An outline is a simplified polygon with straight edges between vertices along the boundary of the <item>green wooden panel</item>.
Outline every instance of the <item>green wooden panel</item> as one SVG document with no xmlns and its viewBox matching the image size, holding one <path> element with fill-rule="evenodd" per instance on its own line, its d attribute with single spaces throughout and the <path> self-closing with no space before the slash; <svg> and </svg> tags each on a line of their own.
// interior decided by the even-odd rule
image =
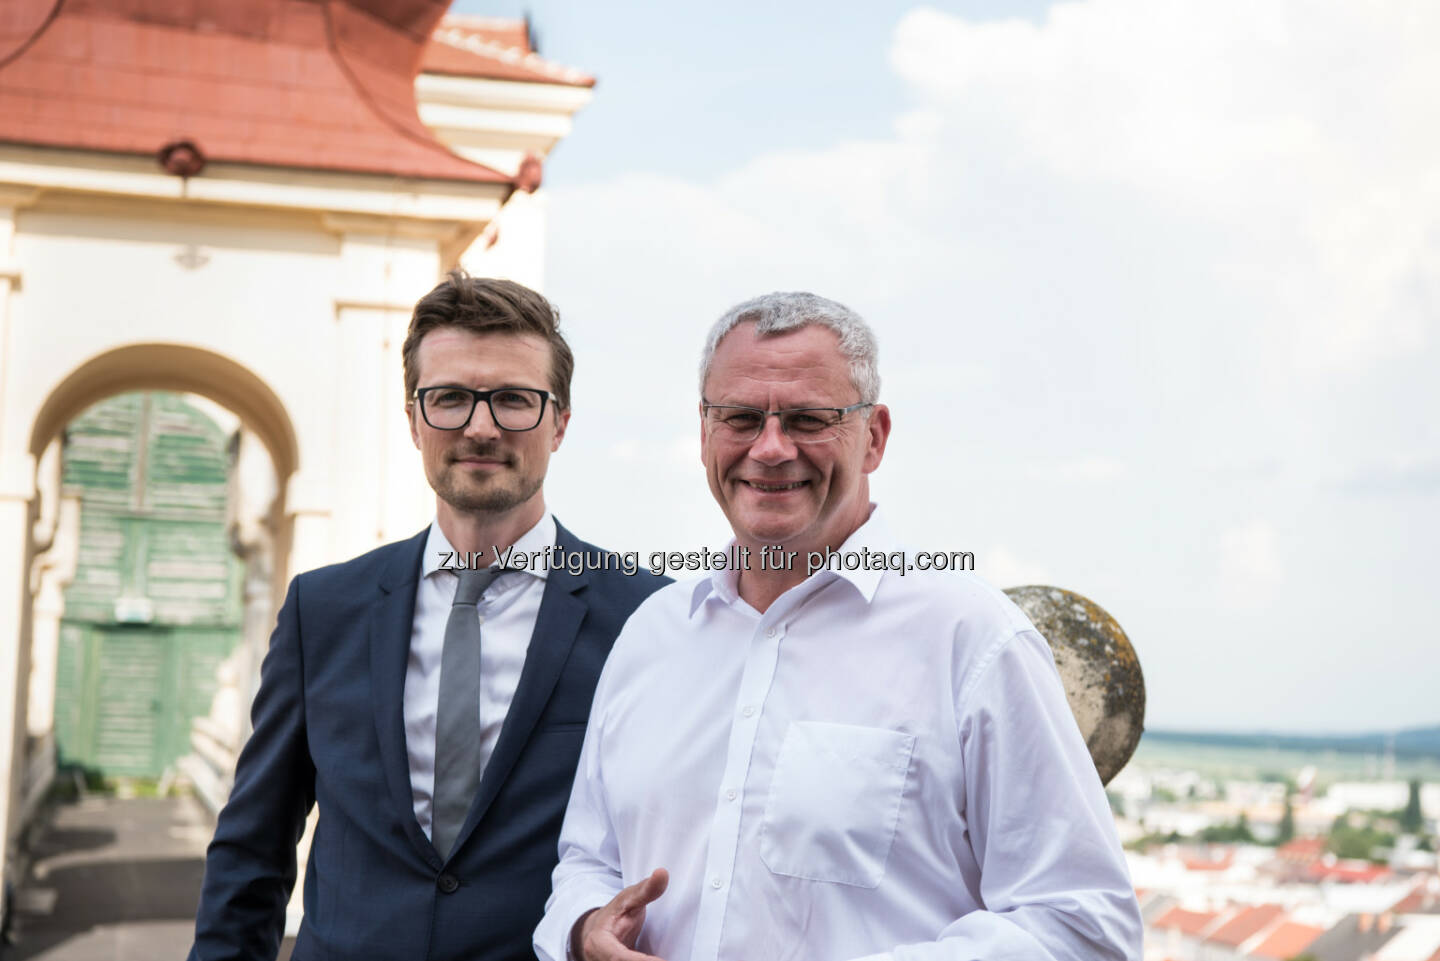
<svg viewBox="0 0 1440 961">
<path fill-rule="evenodd" d="M 82 489 L 87 505 L 123 508 L 130 505 L 139 465 L 136 440 L 144 405 L 144 395 L 135 393 L 116 396 L 85 411 L 67 428 L 62 477 L 66 487 Z"/>
<path fill-rule="evenodd" d="M 208 711 L 216 688 L 215 670 L 240 640 L 242 567 L 231 552 L 225 523 L 228 458 L 225 435 L 214 422 L 178 395 L 154 392 L 119 395 L 82 413 L 67 428 L 62 474 L 66 492 L 82 499 L 77 573 L 67 591 L 56 696 L 56 733 L 63 762 L 83 764 L 107 774 L 155 776 L 188 749 L 191 719 Z M 148 616 L 146 623 L 116 625 L 118 600 L 127 618 Z"/>
<path fill-rule="evenodd" d="M 239 624 L 241 603 L 239 567 L 230 550 L 225 525 L 227 455 L 224 436 L 214 423 L 175 394 L 123 394 L 83 413 L 68 429 L 63 473 L 68 492 L 82 498 L 79 568 L 67 596 L 67 615 L 103 623 L 112 619 L 117 598 L 148 597 L 154 604 L 153 621 L 178 624 Z"/>
<path fill-rule="evenodd" d="M 167 722 L 168 736 L 162 750 L 164 755 L 162 768 L 190 751 L 189 737 L 192 718 L 208 714 L 218 686 L 217 671 L 221 662 L 233 652 L 239 633 L 232 629 L 212 628 L 207 629 L 176 629 L 173 634 L 175 654 L 173 662 L 175 668 L 174 689 L 176 693 Z"/>
<path fill-rule="evenodd" d="M 90 631 L 90 625 L 62 620 L 59 636 L 54 720 L 58 759 L 60 764 L 83 763 L 81 758 L 88 755 L 88 748 L 80 742 L 85 722 L 81 715 L 85 703 L 84 692 L 85 647 Z"/>
<path fill-rule="evenodd" d="M 139 573 L 144 585 L 143 594 L 153 600 L 156 620 L 178 625 L 237 625 L 241 616 L 241 568 L 231 552 L 227 531 L 222 523 L 155 519 L 145 522 L 144 549 L 136 561 L 143 565 Z"/>
<path fill-rule="evenodd" d="M 77 565 L 75 575 L 65 594 L 65 611 L 68 618 L 107 622 L 113 619 L 115 601 L 122 593 L 127 557 L 127 526 L 124 514 L 98 508 L 86 497 L 82 497 Z"/>
<path fill-rule="evenodd" d="M 214 423 L 184 403 L 183 398 L 170 394 L 154 394 L 149 414 L 146 475 L 144 505 L 148 510 L 172 516 L 193 518 L 197 520 L 223 521 L 225 515 L 227 456 L 224 437 Z"/>
<path fill-rule="evenodd" d="M 61 763 L 81 765 L 108 775 L 156 777 L 190 749 L 189 736 L 192 719 L 209 711 L 217 686 L 217 667 L 234 649 L 236 631 L 227 628 L 183 629 L 150 625 L 104 627 L 90 623 L 62 623 L 60 678 L 57 684 L 56 734 Z"/>
<path fill-rule="evenodd" d="M 106 774 L 156 776 L 164 769 L 159 757 L 165 741 L 168 702 L 173 696 L 170 660 L 174 647 L 164 628 L 118 628 L 99 631 L 98 676 L 95 680 L 93 766 Z"/>
</svg>

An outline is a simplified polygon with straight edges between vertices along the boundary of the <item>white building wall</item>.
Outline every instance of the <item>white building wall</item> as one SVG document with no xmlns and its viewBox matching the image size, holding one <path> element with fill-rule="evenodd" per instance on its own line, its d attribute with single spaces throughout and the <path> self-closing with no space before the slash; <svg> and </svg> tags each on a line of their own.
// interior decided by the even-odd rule
<svg viewBox="0 0 1440 961">
<path fill-rule="evenodd" d="M 0 847 L 15 839 L 27 727 L 45 727 L 51 692 L 29 712 L 34 601 L 40 596 L 40 674 L 54 667 L 48 625 L 60 615 L 53 601 L 62 573 L 57 554 L 39 563 L 50 573 L 32 585 L 33 522 L 41 508 L 32 442 L 47 402 L 78 368 L 119 348 L 176 344 L 226 359 L 205 369 L 227 372 L 226 390 L 273 391 L 259 407 L 273 422 L 245 425 L 272 446 L 270 453 L 299 458 L 277 478 L 284 511 L 272 550 L 277 591 L 293 573 L 348 557 L 419 530 L 433 515 L 434 502 L 405 421 L 400 353 L 412 306 L 456 262 L 478 275 L 506 277 L 543 289 L 546 196 L 505 187 L 216 164 L 188 182 L 160 172 L 152 159 L 0 144 L 0 636 L 14 640 L 0 643 L 0 781 Z M 457 79 L 424 90 L 422 109 L 444 103 L 434 121 L 447 142 L 502 169 L 517 167 L 528 154 L 544 159 L 592 93 L 566 86 Z M 139 372 L 114 370 L 113 392 L 157 386 Z M 184 386 L 225 403 L 202 383 Z"/>
<path fill-rule="evenodd" d="M 493 222 L 461 258 L 461 265 L 474 276 L 503 277 L 544 292 L 545 243 L 548 209 L 548 194 L 542 189 L 532 193 L 518 192 L 509 199 Z"/>
</svg>

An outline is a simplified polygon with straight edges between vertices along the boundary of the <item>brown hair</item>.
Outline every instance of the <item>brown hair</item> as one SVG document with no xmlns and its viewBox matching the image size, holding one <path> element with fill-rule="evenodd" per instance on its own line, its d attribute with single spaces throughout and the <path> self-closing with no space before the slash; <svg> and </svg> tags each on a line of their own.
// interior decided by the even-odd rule
<svg viewBox="0 0 1440 961">
<path fill-rule="evenodd" d="M 550 388 L 558 411 L 568 410 L 570 405 L 570 384 L 574 366 L 572 352 L 559 330 L 559 314 L 546 298 L 525 286 L 508 280 L 470 277 L 462 268 L 450 270 L 446 278 L 416 304 L 402 350 L 406 403 L 411 404 L 418 382 L 418 350 L 424 335 L 437 328 L 456 327 L 478 334 L 493 333 L 535 334 L 549 343 L 551 353 Z"/>
</svg>

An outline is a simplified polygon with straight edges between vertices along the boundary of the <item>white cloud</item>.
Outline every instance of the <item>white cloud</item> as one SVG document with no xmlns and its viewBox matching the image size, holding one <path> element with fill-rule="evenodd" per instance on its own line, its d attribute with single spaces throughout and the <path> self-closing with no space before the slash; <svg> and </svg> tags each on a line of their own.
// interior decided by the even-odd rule
<svg viewBox="0 0 1440 961">
<path fill-rule="evenodd" d="M 1002 588 L 1031 585 L 1048 585 L 1053 583 L 1053 574 L 1044 566 L 1020 557 L 1006 545 L 997 545 L 987 550 L 975 553 L 975 571 L 991 583 Z"/>
<path fill-rule="evenodd" d="M 1409 453 L 1390 457 L 1383 463 L 1361 467 L 1343 481 L 1342 489 L 1351 495 L 1388 497 L 1401 496 L 1432 496 L 1440 492 L 1440 461 L 1428 453 L 1424 454 Z"/>
<path fill-rule="evenodd" d="M 1056 478 L 1071 483 L 1099 483 L 1115 481 L 1127 475 L 1128 469 L 1126 465 L 1117 459 L 1101 455 L 1088 455 L 1083 457 L 1067 461 L 1055 466 L 1053 473 Z"/>
<path fill-rule="evenodd" d="M 1281 671 L 1240 674 L 1193 654 L 1221 632 L 1239 655 L 1292 663 L 1301 650 L 1339 648 L 1370 615 L 1376 592 L 1427 598 L 1428 544 L 1440 535 L 1433 499 L 1433 458 L 1400 465 L 1397 452 L 1435 450 L 1440 286 L 1440 97 L 1440 3 L 1318 0 L 1079 0 L 1053 5 L 1043 22 L 974 22 L 926 8 L 905 16 L 890 39 L 890 62 L 913 96 L 890 137 L 763 154 L 711 181 L 638 173 L 553 194 L 550 275 L 579 357 L 575 432 L 616 444 L 614 481 L 578 458 L 563 510 L 617 524 L 615 540 L 643 547 L 714 537 L 724 520 L 708 499 L 695 448 L 695 363 L 705 328 L 730 304 L 770 289 L 812 289 L 850 304 L 875 323 L 895 429 L 874 485 L 895 530 L 918 547 L 998 545 L 975 553 L 978 570 L 1000 586 L 1047 581 L 1123 602 L 1127 620 L 1146 627 L 1142 657 L 1164 695 L 1151 705 L 1160 721 L 1214 709 L 1205 689 L 1233 688 L 1235 706 L 1275 704 Z M 1387 690 L 1400 662 L 1440 667 L 1416 627 L 1440 616 L 1440 600 L 1395 605 L 1391 660 L 1355 659 L 1335 690 Z M 1353 725 L 1434 718 L 1421 694 L 1356 707 Z M 1346 596 L 1323 596 L 1323 559 L 1344 547 L 1374 561 L 1346 565 Z M 1313 697 L 1285 708 L 1284 724 L 1326 723 L 1329 706 Z M 1323 608 L 1327 616 L 1297 637 L 1287 612 Z M 1420 491 L 1402 498 L 1346 496 L 1366 486 Z M 1397 468 L 1373 483 L 1376 464 Z"/>
<path fill-rule="evenodd" d="M 608 458 L 628 468 L 643 467 L 657 467 L 686 470 L 700 464 L 700 446 L 698 433 L 663 438 L 647 439 L 636 437 L 620 439 L 611 444 L 605 451 Z"/>
<path fill-rule="evenodd" d="M 1285 577 L 1277 533 L 1272 525 L 1264 521 L 1254 520 L 1227 529 L 1218 537 L 1216 557 L 1219 565 L 1218 578 L 1223 599 L 1233 607 L 1243 609 L 1276 602 L 1276 589 Z"/>
<path fill-rule="evenodd" d="M 962 158 L 997 142 L 1008 155 L 1070 182 L 1115 185 L 1119 204 L 1163 205 L 1175 217 L 1224 232 L 1230 242 L 1209 266 L 1213 279 L 1274 300 L 1264 320 L 1274 348 L 1302 368 L 1359 366 L 1419 345 L 1429 336 L 1427 313 L 1439 291 L 1440 127 L 1429 121 L 1440 95 L 1440 71 L 1433 63 L 1434 38 L 1440 35 L 1440 5 L 1402 0 L 1386 3 L 1222 0 L 1092 0 L 1055 5 L 1042 25 L 1017 20 L 977 24 L 925 7 L 912 12 L 898 25 L 890 60 L 931 110 L 945 113 Z"/>
</svg>

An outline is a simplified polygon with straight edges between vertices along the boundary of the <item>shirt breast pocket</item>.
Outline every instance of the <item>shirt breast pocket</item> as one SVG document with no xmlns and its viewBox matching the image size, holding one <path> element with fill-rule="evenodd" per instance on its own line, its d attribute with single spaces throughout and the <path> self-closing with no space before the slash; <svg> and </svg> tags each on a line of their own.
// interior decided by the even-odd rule
<svg viewBox="0 0 1440 961">
<path fill-rule="evenodd" d="M 822 722 L 796 721 L 789 725 L 776 762 L 759 833 L 759 855 L 771 872 L 792 877 L 874 888 L 883 877 L 896 828 L 916 737 L 888 729 Z"/>
</svg>

